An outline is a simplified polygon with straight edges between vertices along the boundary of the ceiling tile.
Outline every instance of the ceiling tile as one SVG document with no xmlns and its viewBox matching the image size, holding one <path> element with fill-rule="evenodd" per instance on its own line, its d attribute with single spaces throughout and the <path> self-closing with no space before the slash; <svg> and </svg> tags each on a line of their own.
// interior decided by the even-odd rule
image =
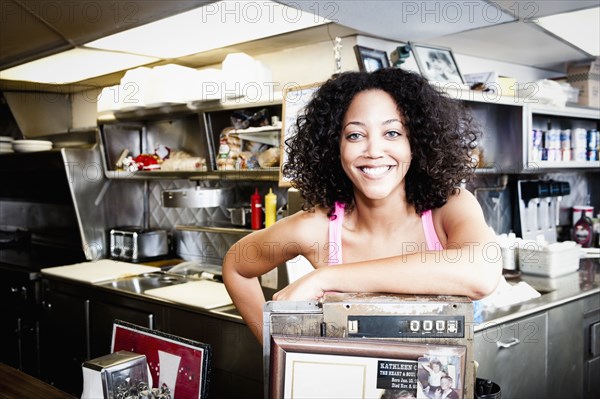
<svg viewBox="0 0 600 399">
<path fill-rule="evenodd" d="M 494 3 L 501 7 L 506 11 L 521 20 L 530 20 L 550 15 L 589 8 L 600 6 L 600 0 L 539 0 L 535 1 L 531 0 L 522 1 L 514 0 L 494 0 Z"/>
<path fill-rule="evenodd" d="M 417 41 L 506 22 L 515 19 L 510 15 L 503 12 L 502 8 L 491 2 L 483 0 L 476 0 L 460 2 L 452 1 L 377 0 L 367 1 L 292 1 L 277 1 L 326 18 L 342 25 L 376 36 L 392 40 L 403 41 Z"/>
<path fill-rule="evenodd" d="M 454 52 L 477 57 L 524 65 L 540 67 L 556 65 L 560 63 L 586 59 L 588 55 L 582 51 L 546 33 L 534 24 L 526 22 L 513 22 L 505 24 L 467 31 L 433 39 L 427 43 L 451 48 Z"/>
<path fill-rule="evenodd" d="M 180 0 L 176 1 L 156 0 L 118 1 L 95 1 L 55 0 L 51 1 L 31 0 L 20 2 L 9 0 L 2 0 L 0 11 L 0 69 L 4 69 L 30 60 L 61 51 L 67 48 L 82 44 L 106 35 L 124 30 L 197 7 L 202 4 L 212 2 L 204 0 Z"/>
</svg>

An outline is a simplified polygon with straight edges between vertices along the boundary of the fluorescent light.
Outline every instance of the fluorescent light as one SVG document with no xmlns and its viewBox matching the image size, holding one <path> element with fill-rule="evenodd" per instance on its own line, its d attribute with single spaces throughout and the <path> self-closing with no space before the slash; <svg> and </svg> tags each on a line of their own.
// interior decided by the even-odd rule
<svg viewBox="0 0 600 399">
<path fill-rule="evenodd" d="M 271 36 L 319 25 L 329 22 L 328 20 L 272 1 L 234 1 L 228 0 L 208 4 L 199 8 L 102 38 L 86 44 L 87 47 L 119 51 L 163 58 L 175 58 Z"/>
<path fill-rule="evenodd" d="M 0 79 L 24 81 L 54 84 L 60 84 L 71 83 L 155 62 L 158 59 L 132 54 L 127 54 L 79 48 L 70 50 L 7 69 L 0 72 Z"/>
<path fill-rule="evenodd" d="M 600 56 L 600 24 L 597 22 L 600 21 L 600 7 L 565 13 L 539 18 L 537 22 L 540 26 L 593 56 Z"/>
</svg>

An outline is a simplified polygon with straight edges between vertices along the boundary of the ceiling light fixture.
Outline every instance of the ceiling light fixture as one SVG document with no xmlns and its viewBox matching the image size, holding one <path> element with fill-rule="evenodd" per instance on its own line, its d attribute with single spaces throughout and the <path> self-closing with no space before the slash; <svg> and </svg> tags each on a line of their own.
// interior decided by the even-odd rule
<svg viewBox="0 0 600 399">
<path fill-rule="evenodd" d="M 81 48 L 75 48 L 7 69 L 0 72 L 0 79 L 55 84 L 68 84 L 103 75 L 148 64 L 159 60 L 152 57 Z"/>
<path fill-rule="evenodd" d="M 600 56 L 600 26 L 597 21 L 600 21 L 600 7 L 542 17 L 537 20 L 537 24 L 546 30 L 570 43 L 593 56 Z"/>
<path fill-rule="evenodd" d="M 167 59 L 180 57 L 285 33 L 320 25 L 331 21 L 321 17 L 271 1 L 252 2 L 227 0 L 208 4 L 199 8 L 118 33 L 87 43 L 86 47 L 133 53 Z"/>
</svg>

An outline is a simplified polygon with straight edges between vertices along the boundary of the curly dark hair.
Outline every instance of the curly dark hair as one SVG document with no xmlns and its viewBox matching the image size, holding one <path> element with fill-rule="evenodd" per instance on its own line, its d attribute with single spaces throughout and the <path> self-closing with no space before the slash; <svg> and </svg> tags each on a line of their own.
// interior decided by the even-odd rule
<svg viewBox="0 0 600 399">
<path fill-rule="evenodd" d="M 298 117 L 295 126 L 296 134 L 286 140 L 288 160 L 283 166 L 283 174 L 292 181 L 292 186 L 298 189 L 305 201 L 303 208 L 308 211 L 318 205 L 329 209 L 328 216 L 332 216 L 336 202 L 344 203 L 347 210 L 354 207 L 353 185 L 342 169 L 339 149 L 343 118 L 354 96 L 363 91 L 377 89 L 385 91 L 394 99 L 409 131 L 409 141 L 413 157 L 405 179 L 406 195 L 409 201 L 420 215 L 426 210 L 440 207 L 445 204 L 449 196 L 457 192 L 461 183 L 470 178 L 474 171 L 471 153 L 479 136 L 479 130 L 470 113 L 459 101 L 452 99 L 431 85 L 421 75 L 396 68 L 386 68 L 371 72 L 345 72 L 331 78 L 321 86 L 307 105 L 303 114 Z"/>
</svg>

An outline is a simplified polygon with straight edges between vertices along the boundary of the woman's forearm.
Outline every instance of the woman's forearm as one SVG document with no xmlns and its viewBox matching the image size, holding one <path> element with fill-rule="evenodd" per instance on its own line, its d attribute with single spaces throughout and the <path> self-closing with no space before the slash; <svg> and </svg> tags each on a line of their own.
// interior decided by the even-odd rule
<svg viewBox="0 0 600 399">
<path fill-rule="evenodd" d="M 234 265 L 228 263 L 226 258 L 223 267 L 223 278 L 228 292 L 241 316 L 255 337 L 262 345 L 263 315 L 263 308 L 265 301 L 264 295 L 261 288 L 258 277 L 245 277 L 239 274 Z"/>
<path fill-rule="evenodd" d="M 479 249 L 462 248 L 447 249 L 440 251 L 431 251 L 354 263 L 340 265 L 330 268 L 323 268 L 318 272 L 323 273 L 323 291 L 357 292 L 381 292 L 407 294 L 462 295 L 475 299 L 479 299 L 488 295 L 495 289 L 501 274 L 501 263 L 499 255 L 492 255 L 492 250 L 488 256 Z"/>
</svg>

